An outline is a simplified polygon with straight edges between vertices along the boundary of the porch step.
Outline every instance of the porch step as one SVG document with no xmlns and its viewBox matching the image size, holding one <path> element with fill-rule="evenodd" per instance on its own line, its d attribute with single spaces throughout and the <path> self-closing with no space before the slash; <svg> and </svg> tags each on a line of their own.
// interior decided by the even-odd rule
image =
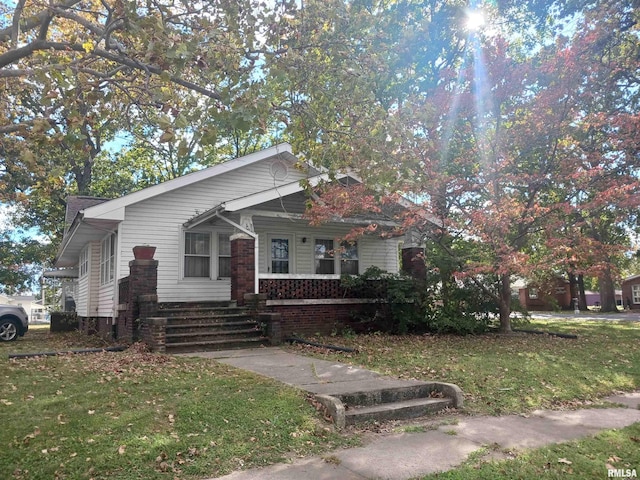
<svg viewBox="0 0 640 480">
<path fill-rule="evenodd" d="M 345 425 L 352 425 L 369 421 L 380 421 L 395 420 L 417 418 L 440 411 L 453 405 L 452 399 L 446 398 L 418 398 L 397 402 L 380 404 L 369 406 L 357 406 L 346 410 L 345 415 Z"/>
<path fill-rule="evenodd" d="M 175 303 L 159 305 L 158 314 L 167 318 L 165 351 L 171 353 L 240 348 L 246 348 L 266 343 L 261 327 L 254 317 L 244 307 L 239 307 L 233 302 L 194 302 L 182 304 Z"/>
<path fill-rule="evenodd" d="M 175 343 L 167 343 L 166 345 L 167 353 L 184 353 L 202 351 L 219 350 L 253 348 L 265 345 L 266 340 L 260 337 L 254 338 L 229 339 L 219 340 L 203 340 Z"/>
</svg>

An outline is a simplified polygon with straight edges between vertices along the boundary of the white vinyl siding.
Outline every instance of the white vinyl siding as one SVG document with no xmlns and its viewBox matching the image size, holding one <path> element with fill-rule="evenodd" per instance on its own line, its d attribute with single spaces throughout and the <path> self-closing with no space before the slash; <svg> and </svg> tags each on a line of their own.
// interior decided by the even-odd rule
<svg viewBox="0 0 640 480">
<path fill-rule="evenodd" d="M 184 278 L 184 229 L 183 224 L 195 216 L 207 211 L 223 202 L 260 191 L 274 188 L 274 180 L 270 174 L 270 162 L 266 161 L 241 168 L 141 202 L 126 208 L 126 218 L 119 226 L 120 256 L 119 261 L 121 276 L 127 276 L 129 271 L 128 262 L 133 259 L 132 249 L 135 245 L 148 244 L 157 247 L 154 259 L 158 261 L 158 293 L 159 301 L 164 302 L 226 300 L 230 299 L 230 278 L 218 278 L 218 263 L 212 262 L 211 278 Z M 304 173 L 290 167 L 288 178 L 283 182 L 275 182 L 275 184 L 292 182 L 304 178 Z M 210 230 L 230 234 L 234 232 L 226 223 L 220 221 Z M 212 246 L 217 250 L 217 243 L 212 236 Z M 197 231 L 205 230 L 203 225 L 197 227 Z M 215 259 L 217 254 L 212 254 Z"/>
<path fill-rule="evenodd" d="M 100 285 L 100 242 L 92 242 L 86 246 L 83 252 L 86 252 L 86 274 L 80 276 L 78 280 L 78 298 L 76 306 L 76 310 L 79 316 L 88 316 L 95 315 L 98 298 L 98 292 Z M 83 260 L 81 255 L 81 265 Z"/>
</svg>

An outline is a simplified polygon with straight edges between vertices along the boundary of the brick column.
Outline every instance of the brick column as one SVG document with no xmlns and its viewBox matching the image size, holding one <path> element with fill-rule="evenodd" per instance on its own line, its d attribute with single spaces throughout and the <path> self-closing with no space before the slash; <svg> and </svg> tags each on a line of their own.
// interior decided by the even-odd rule
<svg viewBox="0 0 640 480">
<path fill-rule="evenodd" d="M 141 314 L 148 315 L 154 315 L 154 306 L 147 305 L 150 299 L 154 299 L 157 305 L 157 275 L 158 261 L 154 260 L 140 259 L 136 259 L 129 262 L 130 276 L 129 274 L 127 303 L 119 307 L 120 311 L 118 315 L 117 332 L 118 340 L 124 343 L 132 343 L 134 339 L 138 340 L 139 322 Z M 145 303 L 145 306 L 142 313 L 140 301 L 141 297 Z"/>
<path fill-rule="evenodd" d="M 165 353 L 166 349 L 166 330 L 167 318 L 163 317 L 149 317 L 141 320 L 142 339 L 152 352 Z"/>
<path fill-rule="evenodd" d="M 233 235 L 230 240 L 231 246 L 231 300 L 236 300 L 238 305 L 244 305 L 244 297 L 245 293 L 254 293 L 256 272 L 255 269 L 255 240 L 250 236 L 243 233 Z"/>
<path fill-rule="evenodd" d="M 420 247 L 414 247 L 402 248 L 402 272 L 416 279 L 422 280 L 426 279 L 426 270 L 424 254 L 424 249 Z"/>
</svg>

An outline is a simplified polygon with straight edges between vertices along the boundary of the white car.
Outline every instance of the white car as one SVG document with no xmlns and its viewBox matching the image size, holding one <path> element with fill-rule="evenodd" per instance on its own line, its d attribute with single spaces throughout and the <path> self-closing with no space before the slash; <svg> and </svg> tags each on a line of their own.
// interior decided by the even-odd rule
<svg viewBox="0 0 640 480">
<path fill-rule="evenodd" d="M 28 330 L 28 316 L 25 310 L 21 306 L 9 305 L 0 305 L 0 341 L 4 341 L 4 342 L 16 340 L 19 336 L 23 336 Z"/>
</svg>

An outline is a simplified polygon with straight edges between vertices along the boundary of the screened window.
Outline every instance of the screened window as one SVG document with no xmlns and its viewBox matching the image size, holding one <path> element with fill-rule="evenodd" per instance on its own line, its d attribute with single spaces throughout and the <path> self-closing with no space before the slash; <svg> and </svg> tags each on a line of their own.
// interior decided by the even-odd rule
<svg viewBox="0 0 640 480">
<path fill-rule="evenodd" d="M 315 274 L 335 274 L 335 268 L 334 241 L 330 239 L 316 239 L 315 242 L 314 252 L 315 260 Z"/>
<path fill-rule="evenodd" d="M 290 271 L 290 246 L 288 238 L 271 238 L 270 246 L 271 264 L 271 273 L 282 274 L 288 274 Z"/>
<path fill-rule="evenodd" d="M 227 278 L 231 277 L 231 259 L 230 238 L 230 234 L 218 234 L 218 278 Z"/>
<path fill-rule="evenodd" d="M 632 291 L 633 303 L 636 304 L 640 304 L 640 285 L 633 285 L 632 287 Z"/>
<path fill-rule="evenodd" d="M 211 241 L 210 234 L 206 233 L 186 232 L 185 237 L 184 275 L 184 277 L 210 277 L 211 253 Z"/>
<path fill-rule="evenodd" d="M 116 240 L 116 234 L 114 233 L 105 238 L 101 243 L 101 257 L 100 266 L 101 284 L 104 285 L 114 280 L 115 274 L 115 262 Z"/>
<path fill-rule="evenodd" d="M 359 260 L 358 253 L 357 242 L 342 242 L 342 249 L 340 259 L 340 268 L 341 274 L 358 275 L 359 273 Z"/>
</svg>

